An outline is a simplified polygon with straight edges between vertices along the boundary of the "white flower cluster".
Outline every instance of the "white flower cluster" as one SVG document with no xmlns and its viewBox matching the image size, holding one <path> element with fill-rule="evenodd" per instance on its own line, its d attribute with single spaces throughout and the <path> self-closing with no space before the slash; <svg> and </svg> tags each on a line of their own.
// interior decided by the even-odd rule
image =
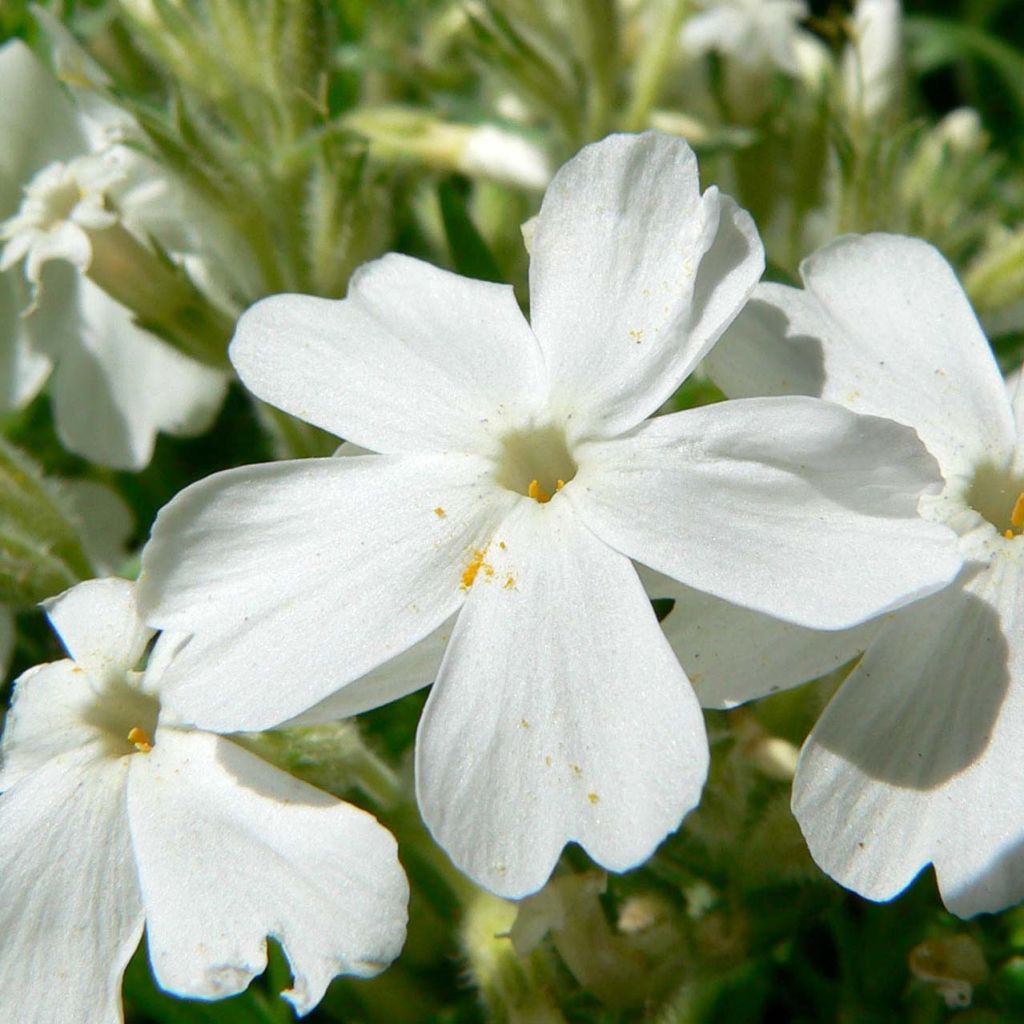
<svg viewBox="0 0 1024 1024">
<path fill-rule="evenodd" d="M 133 128 L 126 114 L 114 118 L 77 109 L 26 45 L 14 39 L 0 48 L 0 80 L 6 101 L 0 107 L 0 136 L 5 140 L 0 165 L 0 412 L 23 408 L 39 391 L 49 376 L 57 432 L 67 449 L 101 465 L 140 470 L 150 461 L 157 432 L 192 435 L 207 429 L 220 405 L 226 385 L 225 375 L 184 357 L 136 324 L 132 314 L 83 274 L 92 265 L 95 237 L 120 227 L 143 237 L 173 218 L 171 194 L 154 167 L 121 141 Z"/>
<path fill-rule="evenodd" d="M 295 980 L 286 995 L 301 1014 L 315 1006 L 335 974 L 374 975 L 400 953 L 409 891 L 391 835 L 369 815 L 270 766 L 232 739 L 232 734 L 352 716 L 433 683 L 416 737 L 416 796 L 428 829 L 462 872 L 493 893 L 516 900 L 541 889 L 569 841 L 614 872 L 640 865 L 699 802 L 709 760 L 701 706 L 725 707 L 812 679 L 866 651 L 808 739 L 797 770 L 793 805 L 816 861 L 842 883 L 874 899 L 891 898 L 932 862 L 949 908 L 962 916 L 1004 907 L 1024 895 L 1021 740 L 1024 398 L 1011 402 L 976 320 L 945 261 L 927 244 L 888 235 L 842 238 L 804 263 L 804 290 L 760 283 L 765 258 L 753 220 L 728 197 L 699 187 L 696 157 L 683 141 L 652 133 L 613 136 L 585 148 L 552 179 L 532 232 L 529 320 L 508 287 L 475 281 L 395 253 L 362 267 L 343 300 L 277 294 L 240 317 L 229 357 L 246 388 L 278 409 L 349 441 L 335 456 L 233 468 L 187 487 L 162 510 L 144 551 L 138 585 L 111 578 L 82 583 L 46 605 L 69 656 L 21 675 L 4 735 L 0 806 L 0 991 L 5 1020 L 117 1024 L 122 973 L 145 928 L 154 975 L 168 992 L 211 1000 L 241 991 L 266 964 L 265 936 L 281 941 Z M 5 393 L 21 404 L 55 365 L 57 417 L 72 447 L 115 464 L 144 464 L 156 429 L 193 428 L 217 405 L 224 377 L 181 358 L 107 305 L 105 325 L 43 343 L 22 325 L 6 334 Z M 113 303 L 81 278 L 53 298 L 42 267 L 56 257 L 88 269 L 93 233 L 126 223 L 108 156 L 75 142 L 66 152 L 25 157 L 21 206 L 6 196 L 3 269 L 44 285 L 27 325 L 52 301 Z M 731 401 L 659 416 L 657 412 L 703 360 Z M 0 74 L 38 74 L 26 49 L 9 43 Z M 0 114 L 3 137 L 29 139 L 28 120 Z M 649 598 L 676 602 L 660 626 Z M 803 4 L 779 0 L 777 16 L 791 17 Z"/>
</svg>

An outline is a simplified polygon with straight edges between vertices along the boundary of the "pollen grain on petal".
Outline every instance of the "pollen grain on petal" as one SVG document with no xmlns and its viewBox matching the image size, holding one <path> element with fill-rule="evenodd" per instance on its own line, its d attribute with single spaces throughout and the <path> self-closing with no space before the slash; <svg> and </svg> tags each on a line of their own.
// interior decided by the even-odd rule
<svg viewBox="0 0 1024 1024">
<path fill-rule="evenodd" d="M 435 515 L 440 519 L 446 518 L 446 511 L 443 507 L 439 506 L 433 510 Z"/>
<path fill-rule="evenodd" d="M 473 550 L 472 556 L 461 577 L 461 588 L 468 591 L 476 580 L 479 573 L 482 569 L 486 577 L 493 577 L 494 569 L 485 560 L 488 548 L 484 547 Z"/>
<path fill-rule="evenodd" d="M 592 791 L 588 793 L 588 800 L 592 805 L 596 805 L 599 801 L 599 797 L 597 793 Z"/>
<path fill-rule="evenodd" d="M 133 727 L 127 735 L 128 741 L 132 743 L 140 753 L 149 753 L 153 748 L 152 742 L 148 735 L 139 727 Z"/>
</svg>

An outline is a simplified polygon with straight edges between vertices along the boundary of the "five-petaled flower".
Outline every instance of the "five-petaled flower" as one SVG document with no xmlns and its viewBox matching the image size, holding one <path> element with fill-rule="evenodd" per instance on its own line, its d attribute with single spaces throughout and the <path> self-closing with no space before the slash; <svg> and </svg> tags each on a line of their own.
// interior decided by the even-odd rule
<svg viewBox="0 0 1024 1024">
<path fill-rule="evenodd" d="M 642 862 L 698 801 L 708 757 L 699 705 L 660 628 L 631 559 L 722 598 L 816 628 L 844 628 L 943 586 L 961 566 L 953 532 L 916 514 L 920 494 L 940 486 L 936 465 L 911 430 L 810 398 L 774 398 L 727 403 L 649 419 L 694 368 L 745 302 L 762 270 L 762 250 L 750 217 L 713 187 L 700 194 L 694 155 L 680 139 L 618 135 L 586 148 L 557 174 L 545 196 L 532 241 L 530 323 L 509 288 L 463 278 L 404 256 L 390 255 L 358 271 L 343 302 L 287 294 L 262 301 L 242 316 L 230 355 L 245 384 L 265 400 L 376 453 L 245 467 L 216 475 L 185 490 L 161 513 L 144 556 L 139 602 L 149 623 L 194 634 L 167 675 L 165 699 L 207 729 L 259 729 L 287 720 L 337 692 L 323 711 L 356 713 L 430 681 L 379 672 L 372 686 L 358 679 L 438 630 L 452 634 L 420 724 L 416 759 L 418 798 L 427 825 L 460 868 L 499 894 L 519 897 L 542 886 L 566 841 L 577 840 L 604 866 L 620 871 Z"/>
<path fill-rule="evenodd" d="M 282 772 L 228 739 L 176 725 L 161 706 L 162 677 L 182 640 L 165 634 L 153 646 L 144 672 L 136 671 L 154 635 L 138 618 L 132 584 L 115 578 L 82 583 L 48 603 L 48 613 L 71 658 L 38 666 L 20 676 L 4 734 L 0 805 L 0 983 L 5 1021 L 22 1024 L 44 1020 L 90 1024 L 120 1023 L 120 976 L 146 928 L 153 971 L 162 988 L 179 995 L 211 999 L 237 994 L 266 966 L 265 935 L 280 940 L 294 973 L 293 988 L 284 994 L 301 1014 L 315 1006 L 337 973 L 376 975 L 398 955 L 404 939 L 408 890 L 391 835 L 368 814 Z"/>
<path fill-rule="evenodd" d="M 880 622 L 875 638 L 808 738 L 797 770 L 792 803 L 816 862 L 837 881 L 874 900 L 893 898 L 932 862 L 946 906 L 961 916 L 1002 909 L 1024 897 L 1024 762 L 1020 756 L 1024 721 L 1024 391 L 1012 403 L 984 335 L 948 263 L 922 240 L 871 234 L 840 239 L 809 258 L 801 269 L 805 290 L 763 284 L 710 363 L 713 374 L 729 395 L 815 393 L 870 414 L 886 416 L 915 428 L 939 462 L 946 480 L 945 490 L 922 501 L 922 514 L 956 530 L 965 567 L 952 585 Z M 849 637 L 834 640 L 848 651 Z"/>
</svg>

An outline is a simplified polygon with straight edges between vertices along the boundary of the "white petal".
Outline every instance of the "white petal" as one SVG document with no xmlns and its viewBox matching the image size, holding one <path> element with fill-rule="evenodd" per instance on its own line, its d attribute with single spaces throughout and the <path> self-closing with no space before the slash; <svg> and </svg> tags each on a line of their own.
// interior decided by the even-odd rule
<svg viewBox="0 0 1024 1024">
<path fill-rule="evenodd" d="M 543 886 L 566 842 L 577 841 L 603 866 L 620 872 L 641 863 L 697 802 L 707 769 L 707 744 L 698 704 L 656 621 L 647 598 L 631 565 L 579 524 L 567 502 L 558 495 L 547 505 L 523 501 L 498 531 L 457 622 L 441 671 L 423 714 L 417 740 L 417 794 L 425 822 L 456 864 L 482 885 L 503 896 L 519 898 Z"/>
<path fill-rule="evenodd" d="M 50 371 L 50 361 L 31 347 L 22 313 L 31 303 L 31 298 L 19 285 L 20 270 L 0 274 L 0 414 L 23 408 L 41 389 Z"/>
<path fill-rule="evenodd" d="M 64 350 L 53 384 L 53 398 L 58 431 L 64 444 L 71 450 L 105 466 L 138 470 L 149 464 L 157 431 L 189 436 L 207 428 L 219 408 L 226 388 L 226 375 L 190 360 L 135 325 L 129 312 L 88 281 L 82 281 L 79 335 Z"/>
<path fill-rule="evenodd" d="M 63 221 L 48 231 L 35 233 L 25 261 L 25 275 L 28 280 L 36 284 L 40 283 L 43 265 L 48 261 L 57 260 L 67 261 L 83 273 L 87 270 L 92 260 L 92 246 L 89 237 L 81 227 L 69 221 Z"/>
<path fill-rule="evenodd" d="M 70 656 L 83 668 L 101 678 L 121 674 L 136 667 L 153 632 L 140 619 L 137 612 L 133 584 L 124 579 L 106 578 L 83 582 L 44 603 L 48 616 Z"/>
<path fill-rule="evenodd" d="M 118 493 L 109 487 L 87 479 L 61 480 L 59 487 L 63 505 L 68 509 L 75 522 L 84 548 L 95 570 L 100 573 L 114 573 L 127 559 L 127 546 L 134 529 L 134 517 L 131 510 Z"/>
<path fill-rule="evenodd" d="M 804 261 L 801 270 L 807 292 L 776 285 L 760 286 L 753 302 L 711 356 L 708 363 L 713 377 L 731 397 L 798 390 L 817 394 L 861 412 L 888 417 L 914 427 L 947 474 L 970 471 L 987 458 L 1003 465 L 1014 441 L 1013 425 L 998 369 L 974 314 L 950 266 L 934 248 L 921 240 L 881 234 L 841 238 Z M 774 335 L 773 352 L 758 351 L 767 335 Z M 795 350 L 777 359 L 784 339 Z"/>
<path fill-rule="evenodd" d="M 288 726 L 304 726 L 331 722 L 356 715 L 401 698 L 431 684 L 435 680 L 454 625 L 453 618 L 448 620 L 423 639 L 408 649 L 362 677 L 346 685 L 311 708 L 284 724 Z"/>
<path fill-rule="evenodd" d="M 531 251 L 531 320 L 545 353 L 555 403 L 572 410 L 577 437 L 595 431 L 614 433 L 635 425 L 667 399 L 741 307 L 763 270 L 763 253 L 750 217 L 712 188 L 700 196 L 695 155 L 682 140 L 652 133 L 637 136 L 617 135 L 587 147 L 559 171 L 548 190 L 537 220 Z"/>
<path fill-rule="evenodd" d="M 150 956 L 158 982 L 174 994 L 213 999 L 240 992 L 266 965 L 265 935 L 280 940 L 293 971 L 293 988 L 284 993 L 302 1015 L 317 1005 L 334 975 L 345 973 L 372 977 L 396 958 L 404 941 L 408 888 L 391 835 L 371 816 L 289 776 L 227 740 L 210 734 L 160 729 L 150 754 L 133 758 L 128 787 L 129 814 L 145 905 Z"/>
<path fill-rule="evenodd" d="M 0 151 L 0 174 L 25 185 L 35 172 L 53 161 L 66 159 L 86 149 L 86 143 L 77 123 L 72 105 L 55 79 L 21 40 L 11 39 L 0 48 L 0 91 L 6 99 L 0 107 L 0 138 L 5 139 Z M 0 209 L 0 219 L 14 211 Z"/>
<path fill-rule="evenodd" d="M 897 614 L 832 701 L 807 741 L 794 785 L 793 806 L 816 862 L 839 882 L 871 899 L 886 900 L 898 894 L 927 863 L 934 863 L 944 901 L 961 916 L 1002 909 L 1024 897 L 1024 765 L 1019 754 L 1024 725 L 1024 646 L 1021 641 L 1021 571 L 1005 559 L 986 570 L 965 569 L 965 582 Z"/>
<path fill-rule="evenodd" d="M 103 757 L 107 749 L 99 729 L 89 722 L 90 712 L 98 707 L 98 701 L 85 673 L 70 660 L 65 660 L 36 666 L 23 673 L 16 681 L 12 703 L 5 722 L 1 750 L 0 791 L 8 789 L 59 755 L 88 754 L 98 759 Z"/>
<path fill-rule="evenodd" d="M 728 402 L 652 419 L 626 437 L 582 446 L 578 454 L 580 471 L 564 492 L 599 536 L 624 554 L 704 592 L 787 621 L 817 629 L 843 629 L 937 590 L 955 575 L 961 562 L 953 532 L 917 516 L 918 496 L 939 486 L 937 468 L 912 431 L 884 419 L 858 416 L 830 403 L 797 396 Z"/>
<path fill-rule="evenodd" d="M 465 449 L 526 421 L 543 395 L 543 367 L 537 343 L 516 302 L 511 287 L 467 279 L 406 256 L 392 254 L 364 266 L 353 276 L 346 300 L 334 301 L 297 295 L 275 296 L 255 304 L 239 321 L 229 354 L 243 382 L 259 397 L 304 420 L 377 452 Z"/>
<path fill-rule="evenodd" d="M 727 709 L 770 693 L 788 689 L 817 678 L 845 664 L 864 651 L 885 620 L 874 620 L 849 630 L 833 631 L 810 630 L 739 606 L 692 589 L 646 567 L 636 567 L 650 597 L 673 600 L 674 605 L 660 624 L 704 707 Z"/>
<path fill-rule="evenodd" d="M 144 553 L 139 599 L 149 623 L 195 635 L 171 666 L 161 686 L 163 702 L 184 720 L 223 731 L 263 729 L 290 719 L 417 642 L 444 622 L 463 602 L 462 573 L 518 497 L 491 484 L 489 464 L 469 456 L 428 454 L 315 459 L 242 468 L 215 475 L 185 490 L 161 512 Z"/>
<path fill-rule="evenodd" d="M 740 9 L 723 4 L 718 4 L 705 11 L 692 15 L 686 22 L 680 37 L 685 48 L 694 54 L 702 54 L 711 51 L 716 51 L 730 54 L 736 51 L 748 36 L 750 19 Z"/>
<path fill-rule="evenodd" d="M 88 763 L 70 754 L 44 765 L 0 796 L 0 982 L 5 1023 L 73 1022 L 77 1024 L 120 1024 L 122 1018 L 120 993 L 122 973 L 141 937 L 143 922 L 125 808 L 126 759 Z"/>
</svg>

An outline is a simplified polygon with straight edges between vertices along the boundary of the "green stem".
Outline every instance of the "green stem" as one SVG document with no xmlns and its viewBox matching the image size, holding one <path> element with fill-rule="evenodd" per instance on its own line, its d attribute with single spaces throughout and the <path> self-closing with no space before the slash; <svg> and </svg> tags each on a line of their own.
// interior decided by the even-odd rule
<svg viewBox="0 0 1024 1024">
<path fill-rule="evenodd" d="M 651 110 L 660 97 L 672 60 L 678 49 L 678 37 L 680 28 L 687 12 L 688 0 L 663 0 L 654 25 L 647 37 L 636 61 L 631 100 L 623 121 L 623 129 L 627 131 L 640 131 L 646 127 Z"/>
</svg>

